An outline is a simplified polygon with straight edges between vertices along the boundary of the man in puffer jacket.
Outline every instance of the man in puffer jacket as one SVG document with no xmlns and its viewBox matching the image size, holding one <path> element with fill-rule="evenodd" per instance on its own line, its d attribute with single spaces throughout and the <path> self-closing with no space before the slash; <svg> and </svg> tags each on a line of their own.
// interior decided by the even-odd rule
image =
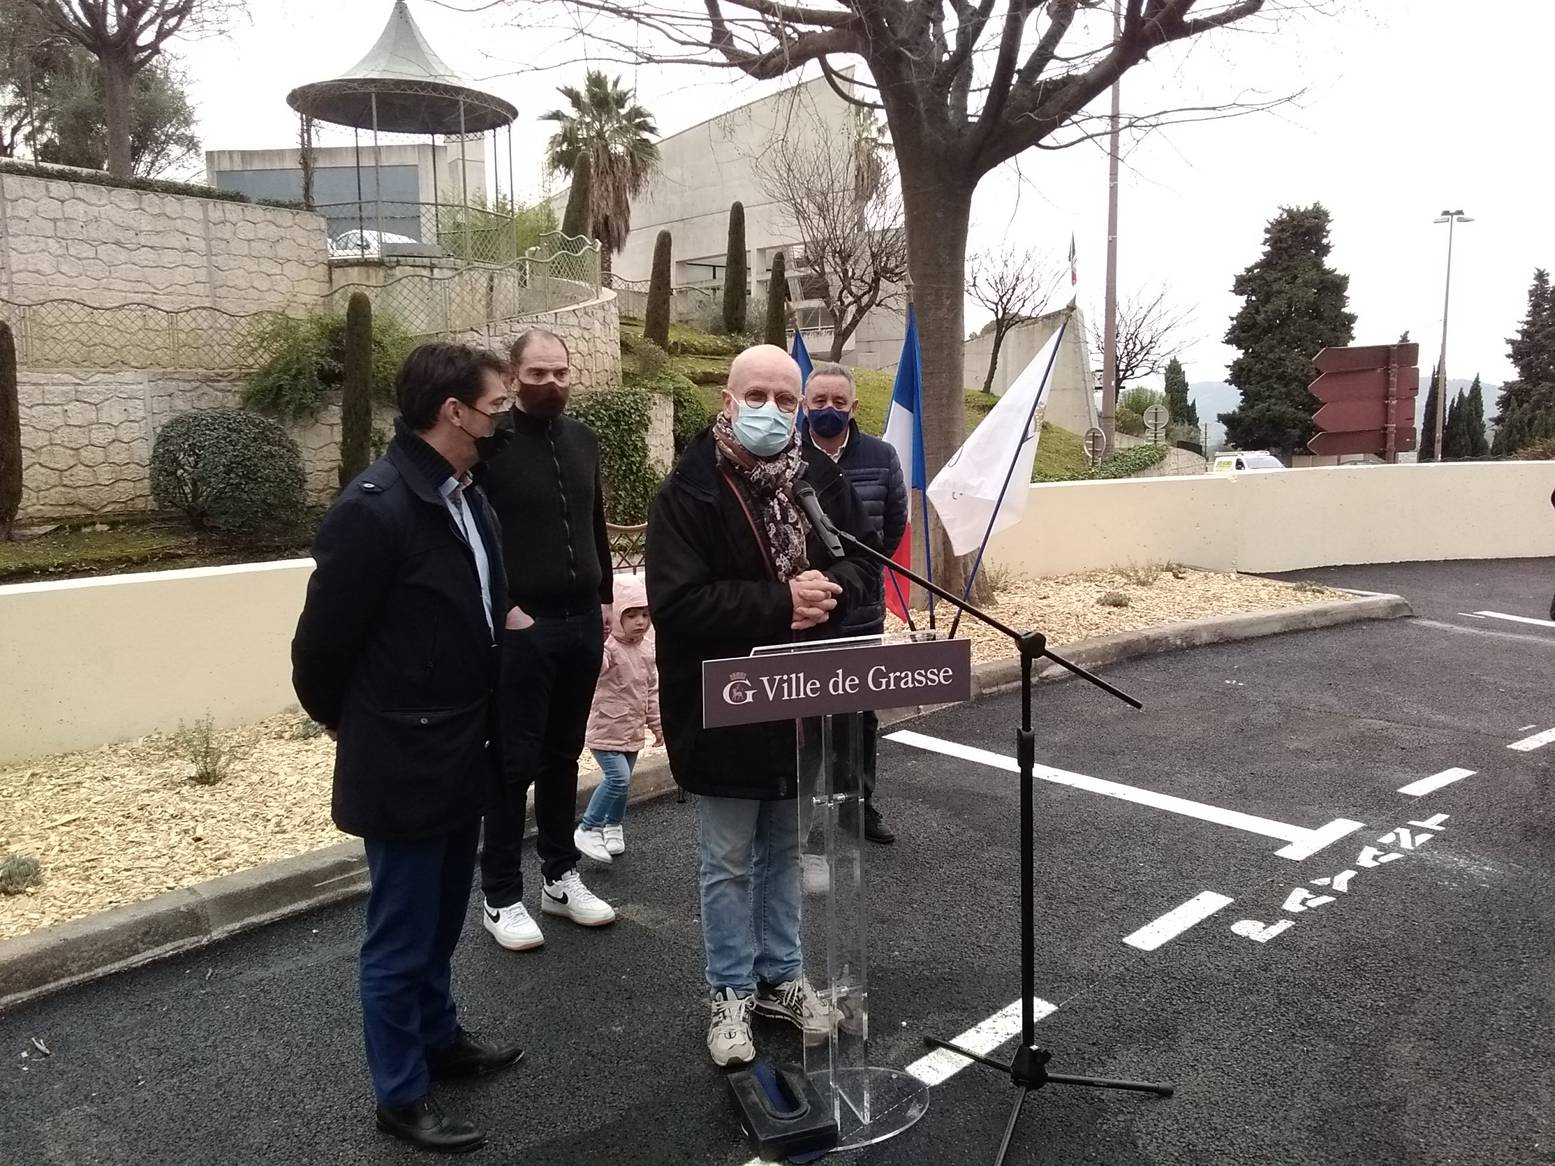
<svg viewBox="0 0 1555 1166">
<path fill-rule="evenodd" d="M 862 433 L 855 418 L 857 397 L 851 371 L 840 363 L 816 362 L 805 386 L 805 440 L 833 460 L 856 494 L 865 526 L 878 537 L 885 552 L 892 553 L 901 541 L 908 519 L 908 496 L 896 451 L 884 440 Z M 858 754 L 865 805 L 865 836 L 871 841 L 884 844 L 893 842 L 896 836 L 884 820 L 875 803 L 878 720 L 874 712 L 863 712 Z M 884 629 L 885 615 L 884 576 L 876 571 L 870 600 L 848 612 L 841 621 L 841 636 L 880 634 Z M 833 733 L 839 759 L 851 755 L 851 744 L 841 732 Z"/>
</svg>

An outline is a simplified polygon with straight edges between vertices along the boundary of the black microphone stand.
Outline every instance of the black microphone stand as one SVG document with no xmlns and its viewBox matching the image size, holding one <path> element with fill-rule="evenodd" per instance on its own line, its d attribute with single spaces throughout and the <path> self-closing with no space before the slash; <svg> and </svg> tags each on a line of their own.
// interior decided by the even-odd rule
<svg viewBox="0 0 1555 1166">
<path fill-rule="evenodd" d="M 1021 721 L 1016 741 L 1021 793 L 1021 992 L 1022 1020 L 1020 1044 L 1009 1063 L 1001 1062 L 935 1037 L 925 1037 L 926 1045 L 946 1050 L 1008 1075 L 1018 1089 L 994 1162 L 1001 1166 L 1008 1153 L 1022 1109 L 1029 1094 L 1049 1084 L 1072 1085 L 1153 1093 L 1161 1097 L 1172 1097 L 1174 1087 L 1146 1082 L 1052 1073 L 1046 1069 L 1052 1053 L 1036 1043 L 1034 1008 L 1035 985 L 1034 818 L 1034 777 L 1035 753 L 1032 717 L 1033 663 L 1038 658 L 1046 658 L 1138 710 L 1142 703 L 1047 647 L 1045 635 L 1038 631 L 1020 633 L 962 598 L 904 568 L 878 550 L 828 522 L 817 523 L 812 512 L 811 519 L 831 551 L 830 534 L 853 549 L 888 570 L 895 571 L 993 629 L 1009 637 L 1018 650 L 1021 664 Z"/>
</svg>

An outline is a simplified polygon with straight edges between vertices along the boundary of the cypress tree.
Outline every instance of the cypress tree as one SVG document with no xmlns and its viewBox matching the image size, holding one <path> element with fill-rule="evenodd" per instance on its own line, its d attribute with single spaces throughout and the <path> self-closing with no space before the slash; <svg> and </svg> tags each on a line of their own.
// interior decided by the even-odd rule
<svg viewBox="0 0 1555 1166">
<path fill-rule="evenodd" d="M 749 289 L 749 276 L 746 245 L 744 207 L 737 201 L 731 204 L 729 213 L 725 279 L 722 309 L 722 315 L 725 331 L 732 336 L 746 333 Z"/>
<path fill-rule="evenodd" d="M 1485 457 L 1489 452 L 1489 441 L 1486 435 L 1486 423 L 1482 387 L 1480 377 L 1476 374 L 1467 398 L 1466 412 L 1469 441 L 1469 448 L 1466 456 L 1477 458 Z"/>
<path fill-rule="evenodd" d="M 1417 461 L 1421 462 L 1439 460 L 1435 440 L 1435 420 L 1438 397 L 1438 378 L 1439 370 L 1433 366 L 1429 387 L 1425 397 L 1421 417 L 1421 434 L 1417 449 Z"/>
<path fill-rule="evenodd" d="M 1323 347 L 1348 345 L 1353 337 L 1354 315 L 1347 310 L 1348 278 L 1328 266 L 1330 215 L 1319 203 L 1308 207 L 1284 208 L 1266 227 L 1264 254 L 1236 278 L 1232 290 L 1245 301 L 1231 322 L 1224 341 L 1241 352 L 1230 366 L 1228 380 L 1242 393 L 1239 407 L 1219 417 L 1226 426 L 1228 444 L 1242 449 L 1271 448 L 1288 454 L 1303 449 L 1316 430 L 1311 420 L 1319 404 L 1306 389 L 1315 375 L 1311 360 Z"/>
<path fill-rule="evenodd" d="M 787 288 L 784 253 L 780 250 L 773 257 L 768 288 L 767 306 L 763 342 L 786 349 L 788 340 L 786 318 Z"/>
<path fill-rule="evenodd" d="M 644 322 L 644 337 L 667 351 L 669 343 L 672 257 L 672 237 L 669 231 L 661 230 L 658 234 L 656 240 Z"/>
<path fill-rule="evenodd" d="M 1179 360 L 1174 357 L 1166 367 L 1164 375 L 1166 404 L 1173 424 L 1181 424 L 1190 426 L 1197 430 L 1200 424 L 1196 406 L 1190 400 L 1188 394 L 1188 384 L 1184 368 Z"/>
<path fill-rule="evenodd" d="M 367 294 L 357 291 L 350 296 L 347 308 L 343 351 L 340 462 L 338 472 L 339 485 L 342 490 L 369 465 L 371 453 L 373 349 L 372 344 L 372 306 Z"/>
<path fill-rule="evenodd" d="M 0 541 L 10 541 L 13 537 L 14 521 L 20 505 L 22 490 L 22 471 L 17 357 L 13 333 L 8 323 L 0 320 Z"/>
<path fill-rule="evenodd" d="M 1466 396 L 1460 389 L 1450 405 L 1444 427 L 1443 440 L 1443 460 L 1458 460 L 1467 456 L 1468 435 L 1465 425 L 1465 406 Z"/>
<path fill-rule="evenodd" d="M 563 236 L 569 238 L 582 237 L 587 238 L 590 234 L 589 207 L 592 179 L 590 155 L 585 152 L 579 154 L 573 173 L 569 194 L 561 226 Z"/>
</svg>

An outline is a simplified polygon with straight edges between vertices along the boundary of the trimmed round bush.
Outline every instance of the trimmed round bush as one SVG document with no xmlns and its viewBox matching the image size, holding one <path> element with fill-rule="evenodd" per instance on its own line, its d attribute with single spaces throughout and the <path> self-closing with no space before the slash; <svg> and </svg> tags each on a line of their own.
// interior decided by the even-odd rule
<svg viewBox="0 0 1555 1166">
<path fill-rule="evenodd" d="M 150 481 L 154 501 L 162 509 L 181 512 L 196 529 L 207 529 L 238 537 L 253 537 L 285 531 L 299 524 L 305 508 L 305 475 L 297 445 L 277 422 L 241 409 L 221 408 L 188 411 L 172 418 L 158 433 L 151 456 Z"/>
</svg>

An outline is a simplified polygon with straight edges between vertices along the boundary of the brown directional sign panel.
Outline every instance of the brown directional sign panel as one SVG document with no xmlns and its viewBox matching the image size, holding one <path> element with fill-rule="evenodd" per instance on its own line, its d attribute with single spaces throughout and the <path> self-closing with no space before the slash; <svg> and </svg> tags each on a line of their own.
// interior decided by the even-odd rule
<svg viewBox="0 0 1555 1166">
<path fill-rule="evenodd" d="M 1384 430 L 1388 422 L 1388 405 L 1385 398 L 1375 397 L 1369 399 L 1342 399 L 1324 404 L 1314 416 L 1314 421 L 1323 432 L 1331 434 L 1376 431 Z M 1414 403 L 1417 398 L 1400 399 L 1396 405 L 1395 424 L 1401 428 L 1414 426 Z"/>
<path fill-rule="evenodd" d="M 1320 432 L 1309 441 L 1308 448 L 1318 455 L 1379 454 L 1394 462 L 1398 453 L 1415 449 L 1414 404 L 1419 391 L 1418 344 L 1406 344 L 1322 349 L 1313 360 L 1320 373 L 1308 389 L 1322 404 L 1312 420 Z"/>
<path fill-rule="evenodd" d="M 1387 367 L 1391 352 L 1398 351 L 1397 362 L 1401 367 L 1418 364 L 1419 347 L 1417 343 L 1355 347 L 1332 347 L 1321 350 L 1313 361 L 1320 372 L 1336 372 L 1359 371 Z"/>
<path fill-rule="evenodd" d="M 1379 453 L 1383 451 L 1383 436 L 1377 429 L 1363 432 L 1325 432 L 1315 435 L 1307 444 L 1312 454 L 1329 455 Z M 1416 434 L 1413 424 L 1406 426 L 1401 424 L 1396 433 L 1396 452 L 1408 452 L 1416 449 Z"/>
<path fill-rule="evenodd" d="M 1387 394 L 1388 372 L 1386 367 L 1370 369 L 1322 373 L 1308 388 L 1321 402 L 1365 400 L 1384 400 Z M 1399 398 L 1412 397 L 1419 393 L 1419 369 L 1413 366 L 1403 366 L 1398 369 L 1396 391 Z"/>
</svg>

